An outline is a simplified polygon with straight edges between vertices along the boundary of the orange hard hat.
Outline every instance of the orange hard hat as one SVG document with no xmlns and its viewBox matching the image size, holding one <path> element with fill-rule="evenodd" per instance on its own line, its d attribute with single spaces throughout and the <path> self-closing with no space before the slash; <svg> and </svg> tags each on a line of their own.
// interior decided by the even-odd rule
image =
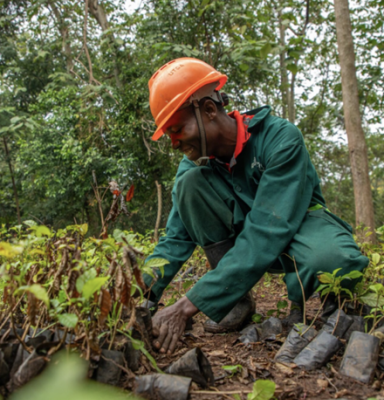
<svg viewBox="0 0 384 400">
<path fill-rule="evenodd" d="M 150 100 L 150 108 L 156 124 L 157 128 L 151 140 L 158 140 L 164 133 L 163 128 L 167 122 L 180 107 L 189 100 L 190 97 L 203 86 L 217 82 L 217 86 L 214 88 L 216 92 L 223 87 L 227 80 L 227 76 L 222 74 L 206 63 L 197 59 L 185 57 L 173 60 L 164 65 L 153 75 L 149 81 Z"/>
</svg>

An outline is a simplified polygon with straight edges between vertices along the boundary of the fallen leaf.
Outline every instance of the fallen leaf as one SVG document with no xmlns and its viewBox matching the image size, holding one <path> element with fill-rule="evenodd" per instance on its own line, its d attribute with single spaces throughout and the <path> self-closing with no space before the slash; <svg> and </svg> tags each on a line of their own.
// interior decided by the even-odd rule
<svg viewBox="0 0 384 400">
<path fill-rule="evenodd" d="M 213 351 L 208 353 L 208 354 L 213 357 L 218 357 L 222 358 L 226 357 L 226 355 L 224 351 L 222 350 L 217 350 Z"/>
<path fill-rule="evenodd" d="M 283 373 L 288 376 L 290 376 L 294 374 L 294 371 L 289 367 L 283 364 L 277 362 L 275 365 L 278 370 L 282 373 Z"/>
<path fill-rule="evenodd" d="M 130 200 L 133 198 L 134 192 L 134 185 L 132 185 L 128 191 L 126 195 L 126 202 L 132 201 Z"/>
<path fill-rule="evenodd" d="M 341 398 L 345 396 L 350 395 L 351 393 L 350 391 L 346 389 L 343 389 L 339 391 L 335 394 L 335 398 Z"/>
<path fill-rule="evenodd" d="M 320 389 L 325 390 L 328 386 L 328 381 L 320 379 L 316 379 L 318 380 L 316 381 L 319 388 L 322 388 Z"/>
<path fill-rule="evenodd" d="M 296 386 L 297 384 L 294 380 L 290 379 L 286 379 L 283 381 L 284 385 L 289 386 Z"/>
</svg>

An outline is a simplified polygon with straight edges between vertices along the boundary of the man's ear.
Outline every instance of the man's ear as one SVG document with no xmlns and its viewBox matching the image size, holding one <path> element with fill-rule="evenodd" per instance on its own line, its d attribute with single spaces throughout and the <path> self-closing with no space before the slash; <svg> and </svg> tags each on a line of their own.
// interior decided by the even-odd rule
<svg viewBox="0 0 384 400">
<path fill-rule="evenodd" d="M 204 103 L 201 111 L 207 116 L 210 121 L 216 118 L 218 111 L 216 104 L 211 99 L 207 99 Z"/>
</svg>

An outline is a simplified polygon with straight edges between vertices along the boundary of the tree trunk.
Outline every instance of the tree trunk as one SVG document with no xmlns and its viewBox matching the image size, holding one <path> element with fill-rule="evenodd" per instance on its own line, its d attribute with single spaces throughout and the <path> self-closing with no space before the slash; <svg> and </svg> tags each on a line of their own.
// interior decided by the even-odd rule
<svg viewBox="0 0 384 400">
<path fill-rule="evenodd" d="M 287 119 L 287 109 L 289 101 L 288 86 L 289 86 L 286 66 L 285 57 L 286 59 L 285 42 L 285 27 L 282 23 L 282 17 L 281 6 L 278 12 L 278 18 L 280 38 L 280 45 L 282 49 L 280 53 L 280 86 L 282 105 L 282 118 Z"/>
<path fill-rule="evenodd" d="M 294 98 L 295 90 L 295 86 L 296 74 L 292 72 L 291 79 L 290 89 L 288 99 L 288 117 L 290 122 L 294 124 L 295 122 L 295 96 Z M 297 66 L 297 61 L 296 64 Z"/>
<path fill-rule="evenodd" d="M 53 1 L 49 1 L 48 4 L 50 8 L 51 8 L 57 22 L 59 31 L 62 37 L 63 41 L 63 50 L 66 57 L 67 71 L 69 74 L 73 67 L 72 52 L 69 40 L 69 31 L 68 27 L 65 23 L 63 18 L 58 9 Z"/>
<path fill-rule="evenodd" d="M 90 14 L 94 17 L 100 26 L 104 33 L 109 27 L 107 16 L 103 7 L 98 2 L 98 0 L 89 0 L 89 10 Z M 110 39 L 110 43 L 114 48 L 114 53 L 115 59 L 114 64 L 114 74 L 117 88 L 122 89 L 122 84 L 120 80 L 120 70 L 117 63 L 117 52 L 115 46 L 115 39 L 113 33 L 108 33 L 107 35 Z"/>
<path fill-rule="evenodd" d="M 13 169 L 8 148 L 7 143 L 5 136 L 3 136 L 3 140 L 4 144 L 6 158 L 9 168 L 13 187 L 15 202 L 16 204 L 17 214 L 18 223 L 20 226 L 21 222 L 20 211 L 18 194 L 17 189 L 15 182 Z"/>
<path fill-rule="evenodd" d="M 334 0 L 336 21 L 336 27 L 340 66 L 341 70 L 343 104 L 346 132 L 347 132 L 349 152 L 352 174 L 354 190 L 356 218 L 356 226 L 362 225 L 370 229 L 374 233 L 367 240 L 375 243 L 375 233 L 374 212 L 368 165 L 367 147 L 360 114 L 356 73 L 354 48 L 352 34 L 348 0 Z"/>
</svg>

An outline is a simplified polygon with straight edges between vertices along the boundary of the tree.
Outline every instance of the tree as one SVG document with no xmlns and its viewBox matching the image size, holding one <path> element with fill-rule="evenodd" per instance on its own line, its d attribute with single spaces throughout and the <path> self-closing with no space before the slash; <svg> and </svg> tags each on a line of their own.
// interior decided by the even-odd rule
<svg viewBox="0 0 384 400">
<path fill-rule="evenodd" d="M 348 143 L 353 181 L 356 213 L 356 224 L 365 226 L 374 233 L 369 237 L 371 241 L 375 241 L 375 237 L 374 228 L 375 228 L 373 204 L 368 165 L 368 157 L 366 141 L 362 125 L 359 103 L 358 86 L 356 75 L 355 58 L 348 0 L 334 0 L 335 10 L 337 39 L 341 72 L 343 104 L 345 123 L 348 139 Z"/>
</svg>

